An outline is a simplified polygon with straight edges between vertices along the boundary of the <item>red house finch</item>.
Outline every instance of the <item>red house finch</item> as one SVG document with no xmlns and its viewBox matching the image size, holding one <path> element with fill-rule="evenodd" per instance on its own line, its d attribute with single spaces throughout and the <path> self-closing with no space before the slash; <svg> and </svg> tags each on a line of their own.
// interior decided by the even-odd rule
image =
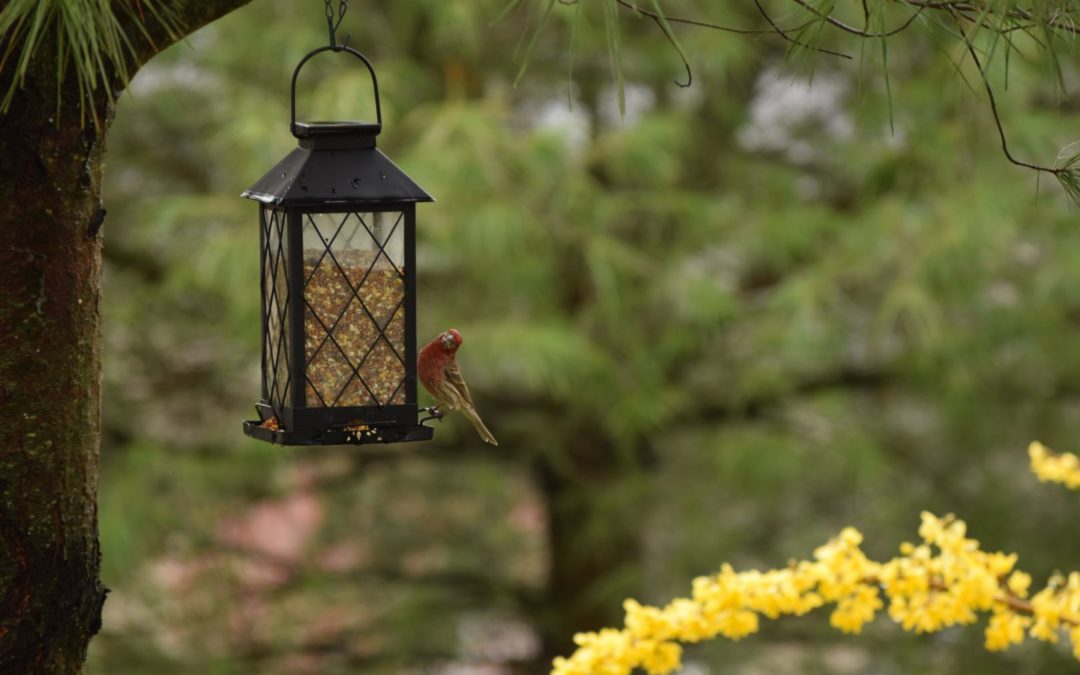
<svg viewBox="0 0 1080 675">
<path fill-rule="evenodd" d="M 442 417 L 437 408 L 445 405 L 449 410 L 460 410 L 471 422 L 484 441 L 493 445 L 498 445 L 497 441 L 481 420 L 472 401 L 470 393 L 457 365 L 455 355 L 462 343 L 462 337 L 456 329 L 449 329 L 439 335 L 420 350 L 418 361 L 418 374 L 421 382 L 427 390 L 439 403 L 433 411 L 437 417 Z"/>
</svg>

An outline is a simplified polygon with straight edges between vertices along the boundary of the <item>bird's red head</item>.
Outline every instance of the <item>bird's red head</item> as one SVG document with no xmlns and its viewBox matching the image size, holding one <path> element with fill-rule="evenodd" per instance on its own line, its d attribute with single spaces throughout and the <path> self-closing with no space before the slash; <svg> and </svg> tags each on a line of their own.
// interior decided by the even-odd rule
<svg viewBox="0 0 1080 675">
<path fill-rule="evenodd" d="M 456 352 L 461 345 L 463 340 L 460 333 L 455 329 L 449 329 L 441 334 L 438 339 L 445 352 Z"/>
</svg>

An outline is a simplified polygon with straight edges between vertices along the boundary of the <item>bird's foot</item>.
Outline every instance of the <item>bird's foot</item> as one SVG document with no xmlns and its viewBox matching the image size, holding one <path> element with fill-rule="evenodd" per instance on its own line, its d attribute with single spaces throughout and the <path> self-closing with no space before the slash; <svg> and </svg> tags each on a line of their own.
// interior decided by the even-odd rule
<svg viewBox="0 0 1080 675">
<path fill-rule="evenodd" d="M 425 421 L 432 420 L 441 421 L 445 414 L 441 411 L 440 411 L 438 406 L 422 408 L 421 412 L 428 413 L 428 416 L 422 418 L 418 421 L 422 425 Z"/>
</svg>

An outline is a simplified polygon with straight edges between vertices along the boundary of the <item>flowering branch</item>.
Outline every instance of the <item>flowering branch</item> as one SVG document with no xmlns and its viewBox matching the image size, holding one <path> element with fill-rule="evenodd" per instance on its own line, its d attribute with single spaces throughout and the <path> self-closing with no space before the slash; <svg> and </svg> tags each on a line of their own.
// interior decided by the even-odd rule
<svg viewBox="0 0 1080 675">
<path fill-rule="evenodd" d="M 1018 555 L 982 551 L 978 541 L 966 537 L 966 523 L 951 516 L 940 518 L 924 511 L 919 532 L 923 544 L 902 543 L 899 556 L 882 564 L 871 560 L 861 551 L 862 534 L 850 527 L 815 552 L 813 561 L 796 561 L 783 570 L 737 572 L 726 564 L 717 575 L 694 579 L 691 598 L 678 598 L 662 608 L 648 607 L 627 599 L 625 627 L 575 635 L 576 651 L 569 658 L 556 658 L 552 675 L 628 675 L 637 667 L 653 675 L 665 675 L 681 667 L 682 645 L 721 636 L 736 640 L 758 631 L 761 616 L 772 620 L 784 615 L 803 615 L 826 604 L 834 606 L 829 622 L 844 633 L 858 634 L 889 601 L 888 615 L 905 630 L 918 633 L 936 632 L 954 625 L 973 625 L 982 613 L 991 615 L 985 633 L 987 650 L 1001 651 L 1028 638 L 1054 643 L 1067 631 L 1076 657 L 1080 661 L 1080 572 L 1052 577 L 1046 587 L 1029 597 L 1030 575 L 1015 568 Z"/>
</svg>

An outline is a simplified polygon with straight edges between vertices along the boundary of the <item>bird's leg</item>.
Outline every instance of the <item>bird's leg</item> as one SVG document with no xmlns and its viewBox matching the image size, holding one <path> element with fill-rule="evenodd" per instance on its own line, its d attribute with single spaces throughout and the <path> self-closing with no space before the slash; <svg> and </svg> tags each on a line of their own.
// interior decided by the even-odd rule
<svg viewBox="0 0 1080 675">
<path fill-rule="evenodd" d="M 434 406 L 430 407 L 426 407 L 421 409 L 422 412 L 428 413 L 428 416 L 419 420 L 420 424 L 433 419 L 441 422 L 441 421 L 445 414 L 439 410 L 439 406 Z"/>
</svg>

